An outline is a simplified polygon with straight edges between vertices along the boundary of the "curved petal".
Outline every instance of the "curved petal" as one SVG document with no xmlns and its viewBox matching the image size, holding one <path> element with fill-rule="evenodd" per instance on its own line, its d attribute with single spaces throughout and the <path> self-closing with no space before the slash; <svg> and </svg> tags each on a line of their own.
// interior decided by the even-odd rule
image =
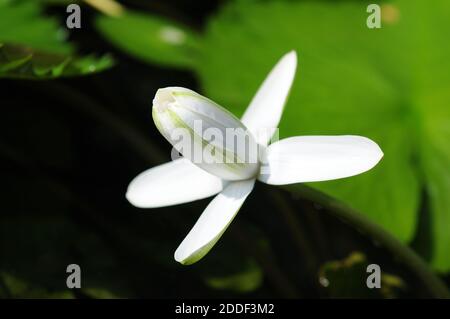
<svg viewBox="0 0 450 319">
<path fill-rule="evenodd" d="M 152 115 L 155 123 L 161 134 L 173 145 L 176 150 L 192 161 L 196 165 L 208 172 L 221 178 L 229 180 L 244 180 L 256 176 L 259 168 L 258 157 L 258 146 L 253 137 L 239 119 L 229 112 L 212 101 L 189 89 L 178 87 L 167 87 L 157 91 L 153 103 Z"/>
<path fill-rule="evenodd" d="M 295 51 L 291 51 L 282 57 L 281 59 L 271 71 L 262 84 L 241 119 L 241 120 L 253 135 L 259 144 L 266 146 L 278 126 L 280 120 L 282 115 L 283 109 L 295 75 L 297 63 L 297 56 Z M 267 130 L 271 130 L 271 133 L 267 134 Z"/>
<path fill-rule="evenodd" d="M 175 260 L 183 264 L 188 265 L 196 262 L 206 255 L 222 235 L 237 213 L 245 200 L 254 187 L 255 179 L 232 182 L 219 194 L 212 200 L 189 233 L 177 249 L 175 253 Z"/>
<path fill-rule="evenodd" d="M 269 145 L 263 158 L 263 163 L 258 179 L 263 182 L 276 185 L 306 182 L 322 181 L 342 178 L 360 174 L 370 169 L 376 165 L 382 157 L 383 153 L 377 144 L 371 140 L 367 138 L 359 136 L 303 136 L 284 139 L 278 142 Z"/>
<path fill-rule="evenodd" d="M 133 179 L 129 185 L 127 190 L 126 197 L 130 203 L 137 207 L 144 208 L 153 208 L 174 205 L 201 199 L 214 195 L 221 191 L 225 185 L 225 182 L 219 178 L 206 172 L 195 165 L 185 158 L 181 158 L 176 160 L 151 168 L 143 172 Z"/>
</svg>

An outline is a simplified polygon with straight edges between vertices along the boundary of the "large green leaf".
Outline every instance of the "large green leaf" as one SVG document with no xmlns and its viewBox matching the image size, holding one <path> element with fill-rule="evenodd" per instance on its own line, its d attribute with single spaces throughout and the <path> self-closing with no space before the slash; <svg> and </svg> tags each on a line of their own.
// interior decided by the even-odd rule
<svg viewBox="0 0 450 319">
<path fill-rule="evenodd" d="M 449 228 L 450 222 L 450 200 L 449 196 L 450 192 L 450 147 L 449 143 L 450 139 L 450 89 L 447 88 L 442 90 L 438 90 L 419 100 L 419 104 L 423 109 L 423 117 L 421 141 L 420 140 L 421 167 L 424 175 L 426 191 L 430 198 L 432 217 L 431 219 L 434 263 L 439 270 L 446 271 L 450 268 L 449 254 L 450 236 Z"/>
<path fill-rule="evenodd" d="M 303 2 L 233 2 L 209 23 L 205 38 L 205 58 L 197 69 L 207 95 L 229 108 L 238 115 L 242 113 L 266 73 L 282 54 L 294 48 L 299 52 L 299 71 L 280 126 L 280 137 L 309 134 L 357 134 L 367 136 L 378 142 L 386 155 L 380 165 L 370 172 L 350 179 L 311 184 L 315 187 L 345 201 L 405 241 L 411 240 L 415 232 L 421 187 L 427 187 L 430 193 L 434 240 L 433 265 L 440 270 L 450 270 L 450 256 L 444 250 L 450 243 L 450 238 L 444 229 L 449 225 L 449 204 L 445 196 L 450 192 L 449 145 L 443 131 L 448 133 L 450 117 L 442 109 L 448 110 L 449 98 L 441 95 L 450 89 L 449 64 L 448 58 L 450 51 L 445 36 L 449 34 L 450 4 L 445 1 L 436 1 L 431 7 L 427 1 L 397 1 L 383 7 L 383 28 L 367 29 L 367 2 Z M 441 123 L 441 130 L 437 132 L 436 120 Z M 438 108 L 439 116 L 433 116 Z M 431 142 L 427 137 L 432 134 Z"/>
<path fill-rule="evenodd" d="M 67 35 L 67 30 L 59 25 L 55 19 L 43 15 L 41 5 L 38 1 L 6 0 L 0 0 L 0 77 L 36 79 L 43 79 L 87 74 L 104 70 L 112 66 L 113 62 L 112 58 L 106 55 L 100 58 L 92 56 L 78 57 L 74 55 L 74 46 L 66 41 Z"/>
</svg>

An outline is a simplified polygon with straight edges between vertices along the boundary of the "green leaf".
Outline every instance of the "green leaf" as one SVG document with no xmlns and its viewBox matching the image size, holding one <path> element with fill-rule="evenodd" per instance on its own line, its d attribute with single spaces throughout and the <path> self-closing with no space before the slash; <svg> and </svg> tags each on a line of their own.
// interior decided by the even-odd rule
<svg viewBox="0 0 450 319">
<path fill-rule="evenodd" d="M 146 62 L 155 63 L 167 66 L 182 68 L 188 68 L 193 67 L 194 63 L 198 61 L 198 53 L 199 49 L 197 35 L 186 28 L 171 21 L 151 15 L 128 11 L 119 17 L 99 16 L 96 22 L 96 26 L 101 33 L 112 43 L 129 54 Z"/>
<path fill-rule="evenodd" d="M 22 66 L 29 61 L 33 57 L 31 56 L 33 55 L 24 53 L 25 54 L 18 54 L 14 57 L 8 56 L 10 55 L 6 53 L 5 47 L 3 44 L 0 48 L 1 59 L 0 62 L 0 73 L 6 73 L 6 72 L 17 68 Z"/>
<path fill-rule="evenodd" d="M 428 98 L 438 87 L 443 92 L 450 90 L 449 61 L 450 47 L 446 38 L 450 32 L 450 2 L 438 1 L 432 5 L 423 1 L 396 1 L 382 7 L 382 29 L 367 29 L 366 22 L 368 15 L 366 2 L 310 2 L 302 3 L 279 1 L 232 2 L 209 22 L 204 39 L 202 59 L 196 68 L 206 95 L 238 115 L 242 114 L 262 80 L 273 65 L 282 55 L 292 49 L 296 49 L 299 55 L 299 70 L 280 125 L 280 137 L 297 135 L 352 134 L 367 136 L 378 142 L 386 155 L 379 166 L 366 174 L 342 180 L 316 183 L 310 185 L 346 202 L 384 227 L 406 243 L 412 239 L 416 230 L 421 191 L 425 186 L 430 194 L 434 244 L 432 263 L 437 270 L 450 270 L 450 255 L 444 251 L 450 244 L 450 237 L 444 228 L 449 226 L 450 215 L 448 199 L 450 177 L 448 131 L 450 116 L 441 112 L 442 129 L 437 132 L 434 100 Z M 449 98 L 445 95 L 439 103 L 448 107 Z"/>
<path fill-rule="evenodd" d="M 29 47 L 39 51 L 43 51 L 56 54 L 71 54 L 75 48 L 69 43 L 64 41 L 67 36 L 67 30 L 59 25 L 56 19 L 42 15 L 42 9 L 40 3 L 36 1 L 10 0 L 2 0 L 0 3 L 0 43 L 7 43 Z"/>
<path fill-rule="evenodd" d="M 63 55 L 38 52 L 28 48 L 8 45 L 3 45 L 0 49 L 0 77 L 32 79 L 50 79 L 50 78 L 74 76 L 89 74 L 101 71 L 109 68 L 115 63 L 110 55 L 104 55 L 98 58 L 92 56 L 74 57 Z"/>
<path fill-rule="evenodd" d="M 450 241 L 450 234 L 448 230 L 450 223 L 450 200 L 449 196 L 450 192 L 450 149 L 449 145 L 450 137 L 450 110 L 449 106 L 450 96 L 450 90 L 448 89 L 436 90 L 431 95 L 424 97 L 420 104 L 423 108 L 428 110 L 425 114 L 423 126 L 423 134 L 421 142 L 421 163 L 425 178 L 425 187 L 430 199 L 432 216 L 431 220 L 433 247 L 432 253 L 434 257 L 433 261 L 436 268 L 441 271 L 448 271 L 449 267 L 449 258 L 448 249 Z"/>
<path fill-rule="evenodd" d="M 113 64 L 113 59 L 107 55 L 97 58 L 93 56 L 78 57 L 74 55 L 74 46 L 66 41 L 67 35 L 66 29 L 60 26 L 55 19 L 43 15 L 41 5 L 39 1 L 4 0 L 0 2 L 0 77 L 32 79 L 46 79 L 64 76 L 72 76 L 88 74 L 110 68 Z"/>
</svg>

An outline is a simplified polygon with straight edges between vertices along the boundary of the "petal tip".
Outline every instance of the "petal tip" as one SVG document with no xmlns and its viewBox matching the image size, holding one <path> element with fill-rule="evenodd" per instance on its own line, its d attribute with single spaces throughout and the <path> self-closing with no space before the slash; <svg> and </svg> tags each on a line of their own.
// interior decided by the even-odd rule
<svg viewBox="0 0 450 319">
<path fill-rule="evenodd" d="M 190 250 L 189 246 L 188 246 L 183 242 L 182 242 L 175 251 L 174 256 L 175 261 L 185 266 L 191 265 L 197 262 L 203 258 L 210 250 L 212 246 L 213 245 L 208 245 L 202 248 L 193 250 Z"/>
<path fill-rule="evenodd" d="M 286 53 L 282 59 L 284 60 L 294 68 L 296 68 L 297 64 L 297 54 L 296 50 L 292 50 L 287 53 Z"/>
<path fill-rule="evenodd" d="M 155 208 L 159 206 L 152 205 L 152 204 L 149 200 L 148 196 L 145 196 L 146 194 L 142 192 L 142 189 L 139 184 L 140 180 L 140 176 L 139 175 L 134 179 L 132 180 L 128 186 L 127 191 L 126 189 L 125 197 L 128 202 L 135 207 L 140 208 Z"/>
<path fill-rule="evenodd" d="M 195 263 L 195 259 L 194 261 L 189 258 L 189 256 L 183 256 L 183 255 L 179 248 L 175 251 L 174 256 L 174 258 L 176 262 L 180 263 L 182 265 L 187 266 L 192 264 Z"/>
<path fill-rule="evenodd" d="M 369 154 L 368 152 L 369 160 L 367 167 L 363 172 L 368 171 L 374 168 L 380 162 L 384 155 L 383 151 L 377 143 L 371 139 L 366 137 L 360 136 L 356 137 L 359 138 L 365 141 L 369 147 L 368 148 Z"/>
<path fill-rule="evenodd" d="M 287 54 L 286 52 L 286 56 L 290 56 L 293 59 L 297 60 L 297 51 L 294 49 L 290 50 Z"/>
<path fill-rule="evenodd" d="M 383 158 L 384 154 L 380 146 L 373 140 L 367 137 L 357 135 L 353 137 L 357 140 L 363 141 L 366 146 L 367 144 L 366 148 L 371 159 L 370 164 L 367 170 L 369 170 L 376 166 L 381 160 Z"/>
<path fill-rule="evenodd" d="M 141 199 L 137 196 L 136 192 L 133 191 L 133 189 L 130 184 L 130 186 L 127 189 L 126 194 L 125 192 L 125 197 L 130 204 L 138 208 L 144 208 L 144 204 L 143 204 Z"/>
<path fill-rule="evenodd" d="M 158 89 L 156 93 L 152 102 L 153 105 L 153 109 L 159 112 L 163 112 L 164 111 L 168 108 L 171 103 L 175 102 L 175 99 L 172 93 L 172 92 L 171 88 L 167 87 L 169 88 L 162 88 Z"/>
<path fill-rule="evenodd" d="M 376 163 L 377 163 L 384 157 L 384 153 L 378 144 L 374 142 L 376 146 L 377 150 L 377 158 Z"/>
</svg>

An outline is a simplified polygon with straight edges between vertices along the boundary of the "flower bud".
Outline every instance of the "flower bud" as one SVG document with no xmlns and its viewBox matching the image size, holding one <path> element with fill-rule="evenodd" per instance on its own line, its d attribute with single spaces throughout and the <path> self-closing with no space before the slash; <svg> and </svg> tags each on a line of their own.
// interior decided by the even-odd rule
<svg viewBox="0 0 450 319">
<path fill-rule="evenodd" d="M 253 177 L 257 174 L 259 168 L 258 153 L 258 144 L 242 122 L 232 114 L 212 101 L 188 89 L 177 87 L 169 87 L 158 90 L 153 101 L 153 109 L 152 113 L 155 124 L 162 135 L 173 145 L 175 149 L 198 166 L 212 174 L 227 180 L 241 180 Z"/>
</svg>

